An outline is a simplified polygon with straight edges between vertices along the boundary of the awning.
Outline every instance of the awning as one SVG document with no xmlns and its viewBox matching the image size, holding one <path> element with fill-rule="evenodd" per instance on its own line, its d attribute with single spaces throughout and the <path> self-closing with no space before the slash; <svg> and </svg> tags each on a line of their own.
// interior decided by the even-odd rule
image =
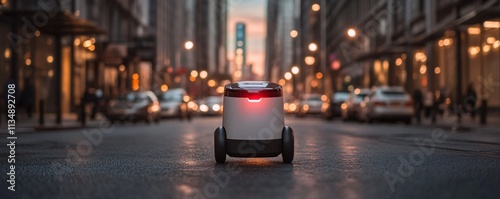
<svg viewBox="0 0 500 199">
<path fill-rule="evenodd" d="M 60 11 L 52 17 L 49 16 L 49 19 L 47 24 L 43 26 L 35 26 L 40 32 L 52 34 L 57 35 L 83 35 L 104 34 L 105 32 L 94 23 L 84 19 L 77 17 L 70 13 L 64 11 Z M 30 24 L 30 25 L 37 24 L 33 22 L 33 17 L 38 11 L 18 11 L 14 12 L 9 10 L 5 10 L 0 16 L 13 17 L 15 13 L 19 18 L 23 16 L 25 20 L 26 18 Z M 26 22 L 21 21 L 18 27 L 22 27 Z"/>
</svg>

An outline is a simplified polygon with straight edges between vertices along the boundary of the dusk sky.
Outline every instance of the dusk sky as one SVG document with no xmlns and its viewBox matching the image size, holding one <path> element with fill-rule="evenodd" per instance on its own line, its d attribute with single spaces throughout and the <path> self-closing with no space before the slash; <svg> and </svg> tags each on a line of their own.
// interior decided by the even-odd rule
<svg viewBox="0 0 500 199">
<path fill-rule="evenodd" d="M 267 0 L 228 0 L 228 7 L 229 13 L 228 18 L 228 59 L 233 60 L 235 48 L 235 26 L 237 22 L 241 22 L 246 23 L 247 33 L 247 64 L 253 64 L 254 68 L 253 71 L 260 76 L 264 75 L 265 51 L 266 27 L 266 14 Z"/>
</svg>

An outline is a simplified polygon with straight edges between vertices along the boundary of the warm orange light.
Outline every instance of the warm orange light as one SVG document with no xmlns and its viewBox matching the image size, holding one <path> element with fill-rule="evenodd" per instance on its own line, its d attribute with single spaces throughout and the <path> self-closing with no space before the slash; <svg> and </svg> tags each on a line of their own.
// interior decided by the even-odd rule
<svg viewBox="0 0 500 199">
<path fill-rule="evenodd" d="M 316 3 L 312 5 L 311 8 L 312 10 L 316 12 L 320 10 L 321 8 L 319 4 Z"/>
<path fill-rule="evenodd" d="M 480 52 L 481 48 L 477 46 L 472 46 L 474 47 L 470 47 L 469 50 L 470 55 L 474 56 L 478 54 Z"/>
<path fill-rule="evenodd" d="M 443 40 L 443 45 L 446 46 L 450 46 L 452 44 L 453 40 L 448 38 L 447 38 Z"/>
<path fill-rule="evenodd" d="M 483 46 L 483 50 L 486 54 L 487 53 L 491 50 L 491 46 L 489 45 L 485 45 Z"/>
<path fill-rule="evenodd" d="M 316 78 L 318 79 L 322 79 L 323 78 L 323 74 L 321 72 L 317 72 L 319 73 L 316 73 Z"/>
<path fill-rule="evenodd" d="M 7 59 L 9 59 L 11 55 L 10 49 L 8 48 L 6 48 L 4 52 L 4 57 Z"/>
<path fill-rule="evenodd" d="M 484 24 L 483 24 L 485 28 L 500 28 L 500 22 L 498 21 L 485 21 Z"/>
<path fill-rule="evenodd" d="M 161 86 L 161 91 L 164 92 L 168 91 L 169 87 L 165 84 Z"/>
<path fill-rule="evenodd" d="M 53 56 L 49 56 L 51 55 L 47 56 L 47 62 L 49 63 L 53 63 L 54 59 L 53 60 Z"/>
<path fill-rule="evenodd" d="M 312 56 L 309 56 L 305 57 L 305 63 L 310 66 L 314 65 L 316 61 L 314 57 Z"/>
<path fill-rule="evenodd" d="M 287 80 L 291 80 L 293 76 L 292 77 L 292 73 L 288 72 L 286 74 L 285 72 L 284 78 Z"/>
<path fill-rule="evenodd" d="M 93 43 L 89 40 L 87 40 L 83 42 L 83 46 L 86 48 L 90 47 L 92 44 Z"/>
<path fill-rule="evenodd" d="M 312 52 L 314 52 L 318 50 L 318 47 L 316 43 L 310 43 L 308 47 L 308 49 Z"/>
<path fill-rule="evenodd" d="M 427 72 L 427 66 L 426 65 L 422 65 L 420 68 L 420 70 L 419 70 L 422 75 L 426 74 Z"/>
<path fill-rule="evenodd" d="M 299 34 L 297 30 L 293 30 L 290 32 L 290 36 L 293 38 L 296 38 L 298 35 Z"/>
<path fill-rule="evenodd" d="M 211 87 L 215 87 L 216 85 L 216 81 L 214 80 L 209 80 L 207 83 L 208 86 Z"/>
<path fill-rule="evenodd" d="M 196 78 L 192 76 L 190 76 L 189 79 L 191 82 L 195 82 L 196 80 Z"/>
<path fill-rule="evenodd" d="M 495 37 L 488 37 L 486 41 L 487 41 L 488 45 L 489 43 L 490 45 L 495 43 L 496 39 Z"/>
<path fill-rule="evenodd" d="M 318 81 L 314 80 L 311 82 L 311 87 L 315 88 L 318 87 L 319 84 Z"/>
<path fill-rule="evenodd" d="M 135 72 L 132 76 L 132 79 L 139 79 L 139 75 L 136 73 Z"/>
<path fill-rule="evenodd" d="M 440 67 L 436 67 L 434 71 L 436 75 L 439 75 L 441 72 L 441 68 Z"/>
<path fill-rule="evenodd" d="M 472 35 L 479 35 L 481 33 L 481 29 L 477 27 L 469 27 L 468 29 L 468 33 Z"/>
<path fill-rule="evenodd" d="M 493 47 L 496 49 L 500 47 L 500 40 L 498 40 L 494 42 Z"/>
<path fill-rule="evenodd" d="M 401 58 L 396 59 L 396 63 L 395 61 L 396 66 L 401 66 L 403 63 L 403 59 Z"/>
<path fill-rule="evenodd" d="M 329 98 L 325 95 L 322 95 L 321 98 L 322 101 L 327 101 L 328 99 Z"/>
<path fill-rule="evenodd" d="M 286 80 L 284 79 L 280 79 L 278 83 L 280 84 L 278 85 L 285 86 L 286 82 Z"/>
<path fill-rule="evenodd" d="M 208 74 L 208 72 L 204 70 L 202 71 L 201 71 L 199 75 L 201 76 L 199 77 L 203 79 L 207 78 Z"/>
<path fill-rule="evenodd" d="M 198 72 L 196 70 L 192 70 L 190 73 L 191 77 L 195 77 L 194 78 L 198 77 Z"/>
<path fill-rule="evenodd" d="M 81 42 L 82 41 L 78 38 L 77 37 L 74 41 L 74 45 L 77 46 L 79 46 Z"/>
<path fill-rule="evenodd" d="M 217 93 L 219 94 L 223 94 L 225 89 L 223 88 L 225 87 L 219 86 L 216 90 Z"/>
</svg>

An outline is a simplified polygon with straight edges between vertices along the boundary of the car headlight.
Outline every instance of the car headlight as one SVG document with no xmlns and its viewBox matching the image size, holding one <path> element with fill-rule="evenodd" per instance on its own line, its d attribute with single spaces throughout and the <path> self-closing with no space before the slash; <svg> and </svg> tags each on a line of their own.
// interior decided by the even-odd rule
<svg viewBox="0 0 500 199">
<path fill-rule="evenodd" d="M 305 104 L 307 105 L 304 105 L 302 109 L 305 111 L 308 111 L 309 109 L 309 105 Z"/>
<path fill-rule="evenodd" d="M 212 110 L 216 111 L 216 112 L 220 110 L 221 109 L 220 105 L 216 104 L 212 106 Z"/>
<path fill-rule="evenodd" d="M 200 106 L 200 110 L 203 112 L 208 112 L 209 109 L 207 105 L 203 104 Z"/>
</svg>

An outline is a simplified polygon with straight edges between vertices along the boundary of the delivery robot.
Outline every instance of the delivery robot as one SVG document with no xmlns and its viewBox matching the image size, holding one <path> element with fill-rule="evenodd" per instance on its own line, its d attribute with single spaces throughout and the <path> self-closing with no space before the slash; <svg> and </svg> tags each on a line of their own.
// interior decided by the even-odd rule
<svg viewBox="0 0 500 199">
<path fill-rule="evenodd" d="M 260 81 L 249 81 L 245 82 L 232 83 L 225 86 L 223 102 L 223 125 L 215 130 L 214 135 L 214 148 L 216 163 L 225 163 L 227 154 L 231 157 L 251 158 L 270 157 L 278 157 L 281 153 L 284 163 L 292 163 L 294 155 L 294 134 L 292 128 L 284 125 L 283 102 L 283 98 L 282 87 L 278 84 Z"/>
</svg>

